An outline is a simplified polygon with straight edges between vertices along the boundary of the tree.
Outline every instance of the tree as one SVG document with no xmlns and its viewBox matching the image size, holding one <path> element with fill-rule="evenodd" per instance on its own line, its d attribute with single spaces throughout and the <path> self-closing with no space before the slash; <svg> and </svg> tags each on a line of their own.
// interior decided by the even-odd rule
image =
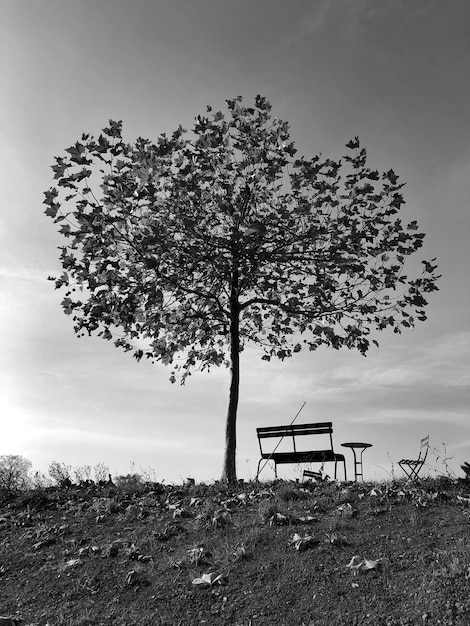
<svg viewBox="0 0 470 626">
<path fill-rule="evenodd" d="M 409 278 L 402 272 L 406 259 L 421 247 L 424 235 L 418 232 L 415 220 L 406 225 L 396 216 L 404 202 L 398 177 L 392 170 L 380 174 L 366 166 L 366 154 L 357 137 L 346 145 L 349 151 L 343 160 L 296 158 L 288 124 L 272 116 L 270 102 L 258 95 L 253 107 L 244 106 L 241 96 L 227 101 L 228 113 L 207 111 L 207 115 L 197 115 L 191 137 L 181 126 L 170 137 L 163 133 L 155 143 L 139 137 L 133 144 L 123 142 L 121 122 L 111 121 L 97 139 L 85 133 L 52 167 L 58 185 L 45 192 L 46 214 L 56 222 L 67 242 L 61 249 L 62 276 L 54 278 L 56 287 L 67 289 L 61 307 L 73 317 L 77 336 L 95 333 L 136 356 L 137 361 L 144 357 L 172 366 L 170 381 L 184 381 L 196 367 L 203 370 L 222 365 L 230 367 L 231 375 L 222 479 L 235 481 L 236 422 L 240 374 L 240 354 L 249 341 L 261 346 L 264 360 L 288 358 L 304 348 L 312 350 L 322 346 L 356 348 L 364 355 L 369 348 L 371 330 L 412 328 L 416 320 L 425 320 L 426 293 L 437 289 L 434 260 L 425 262 L 417 277 Z M 93 188 L 98 178 L 101 182 L 99 195 Z"/>
<path fill-rule="evenodd" d="M 29 473 L 33 464 L 27 459 L 20 455 L 2 455 L 0 458 L 0 489 L 3 489 L 7 491 L 13 491 L 22 490 L 28 487 L 30 483 Z"/>
</svg>

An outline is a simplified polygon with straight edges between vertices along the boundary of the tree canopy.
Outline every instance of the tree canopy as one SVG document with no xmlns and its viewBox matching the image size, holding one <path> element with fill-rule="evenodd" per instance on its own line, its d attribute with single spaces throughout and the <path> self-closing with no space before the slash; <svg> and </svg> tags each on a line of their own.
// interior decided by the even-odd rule
<svg viewBox="0 0 470 626">
<path fill-rule="evenodd" d="M 348 151 L 342 160 L 297 157 L 287 123 L 273 117 L 270 102 L 258 95 L 253 107 L 245 106 L 241 97 L 227 101 L 228 113 L 208 111 L 197 116 L 190 136 L 181 126 L 171 135 L 162 134 L 155 142 L 140 137 L 132 144 L 123 140 L 121 122 L 111 121 L 97 138 L 87 134 L 57 158 L 53 168 L 56 185 L 45 192 L 46 214 L 54 220 L 66 240 L 60 255 L 63 273 L 54 279 L 56 288 L 66 288 L 62 309 L 73 317 L 76 334 L 95 333 L 140 358 L 146 357 L 171 367 L 170 380 L 183 382 L 194 370 L 226 365 L 232 370 L 223 476 L 227 481 L 236 479 L 235 455 L 240 353 L 249 341 L 261 347 L 263 360 L 284 359 L 304 349 L 314 350 L 320 346 L 355 348 L 366 355 L 371 342 L 378 345 L 370 332 L 389 328 L 398 333 L 426 319 L 426 294 L 438 288 L 435 261 L 422 261 L 422 271 L 409 278 L 404 271 L 405 261 L 422 246 L 424 236 L 415 221 L 403 223 L 399 216 L 403 203 L 402 184 L 392 169 L 382 173 L 367 167 L 367 154 L 356 137 L 346 145 Z"/>
</svg>

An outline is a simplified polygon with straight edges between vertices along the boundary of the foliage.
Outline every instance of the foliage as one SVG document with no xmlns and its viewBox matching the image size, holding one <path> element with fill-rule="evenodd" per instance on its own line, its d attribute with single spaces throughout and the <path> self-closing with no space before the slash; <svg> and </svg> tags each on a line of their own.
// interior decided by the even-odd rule
<svg viewBox="0 0 470 626">
<path fill-rule="evenodd" d="M 93 469 L 94 479 L 97 484 L 101 482 L 110 481 L 110 475 L 108 466 L 102 462 L 100 462 L 95 465 Z"/>
<path fill-rule="evenodd" d="M 31 480 L 29 475 L 32 465 L 30 461 L 21 455 L 2 455 L 0 458 L 0 490 L 10 491 L 25 490 L 30 484 Z"/>
<path fill-rule="evenodd" d="M 56 287 L 66 289 L 62 307 L 73 319 L 77 336 L 95 333 L 140 358 L 145 357 L 172 367 L 170 380 L 184 382 L 195 368 L 205 370 L 221 365 L 231 366 L 232 378 L 228 413 L 225 476 L 235 481 L 234 457 L 239 378 L 239 354 L 250 341 L 262 348 L 262 359 L 287 358 L 303 349 L 314 350 L 321 346 L 356 348 L 364 355 L 369 350 L 371 331 L 389 328 L 398 333 L 425 319 L 426 294 L 438 288 L 434 262 L 423 261 L 422 273 L 411 279 L 403 271 L 406 259 L 421 247 L 424 237 L 414 220 L 405 225 L 397 215 L 403 205 L 402 184 L 392 169 L 381 174 L 367 166 L 367 153 L 356 138 L 347 144 L 348 153 L 341 162 L 319 157 L 297 159 L 288 124 L 272 116 L 270 103 L 258 95 L 253 108 L 244 106 L 241 97 L 227 101 L 228 115 L 219 112 L 197 117 L 191 138 L 181 126 L 171 136 L 161 135 L 156 143 L 139 137 L 133 145 L 122 140 L 122 124 L 113 120 L 97 139 L 85 133 L 52 167 L 58 185 L 45 192 L 46 214 L 58 224 L 66 242 L 61 251 L 62 274 L 54 279 Z M 101 179 L 100 192 L 93 187 L 97 177 Z"/>
<path fill-rule="evenodd" d="M 139 493 L 143 491 L 144 483 L 142 476 L 136 473 L 132 474 L 122 475 L 116 477 L 115 482 L 116 486 L 119 490 L 121 492 L 130 494 L 135 493 Z"/>
<path fill-rule="evenodd" d="M 50 477 L 56 482 L 58 486 L 66 486 L 71 484 L 71 475 L 72 467 L 62 462 L 53 461 L 49 466 L 48 471 Z"/>
<path fill-rule="evenodd" d="M 82 465 L 84 466 L 79 466 L 73 469 L 74 478 L 76 483 L 78 484 L 86 482 L 92 482 L 92 469 L 90 465 Z"/>
<path fill-rule="evenodd" d="M 44 489 L 53 485 L 51 478 L 47 476 L 44 472 L 40 471 L 34 471 L 34 472 L 31 478 L 31 485 L 33 489 Z"/>
</svg>

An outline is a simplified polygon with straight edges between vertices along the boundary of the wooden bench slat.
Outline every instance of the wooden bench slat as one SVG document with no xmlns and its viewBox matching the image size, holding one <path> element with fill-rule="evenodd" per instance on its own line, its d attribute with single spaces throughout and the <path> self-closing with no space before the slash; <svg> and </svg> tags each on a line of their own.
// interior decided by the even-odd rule
<svg viewBox="0 0 470 626">
<path fill-rule="evenodd" d="M 313 435 L 330 434 L 331 430 L 326 428 L 324 429 L 307 429 L 299 431 L 283 430 L 279 430 L 267 432 L 262 432 L 258 433 L 259 438 L 279 437 L 286 436 L 284 437 L 292 436 Z"/>
<path fill-rule="evenodd" d="M 336 461 L 345 459 L 343 454 L 337 454 L 330 450 L 322 450 L 320 451 L 309 451 L 287 452 L 277 452 L 271 455 L 265 453 L 262 458 L 271 459 L 278 464 L 295 463 L 322 462 Z"/>
<path fill-rule="evenodd" d="M 332 422 L 322 422 L 320 423 L 314 423 L 295 425 L 285 425 L 269 427 L 260 427 L 256 429 L 259 436 L 263 437 L 284 435 L 287 434 L 308 434 L 303 431 L 311 431 L 311 434 L 329 434 L 332 430 Z"/>
</svg>

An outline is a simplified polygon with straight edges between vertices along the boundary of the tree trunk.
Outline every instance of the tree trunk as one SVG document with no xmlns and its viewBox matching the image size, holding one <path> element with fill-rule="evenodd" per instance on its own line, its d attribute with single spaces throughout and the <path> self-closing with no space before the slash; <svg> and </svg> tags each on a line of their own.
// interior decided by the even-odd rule
<svg viewBox="0 0 470 626">
<path fill-rule="evenodd" d="M 225 482 L 232 483 L 236 482 L 237 478 L 236 473 L 236 423 L 239 393 L 240 369 L 240 359 L 239 355 L 240 349 L 239 324 L 238 279 L 238 271 L 234 271 L 232 279 L 231 299 L 230 303 L 231 309 L 230 332 L 230 351 L 231 365 L 230 369 L 231 375 L 229 402 L 226 421 L 225 442 L 225 450 L 221 480 Z"/>
</svg>

